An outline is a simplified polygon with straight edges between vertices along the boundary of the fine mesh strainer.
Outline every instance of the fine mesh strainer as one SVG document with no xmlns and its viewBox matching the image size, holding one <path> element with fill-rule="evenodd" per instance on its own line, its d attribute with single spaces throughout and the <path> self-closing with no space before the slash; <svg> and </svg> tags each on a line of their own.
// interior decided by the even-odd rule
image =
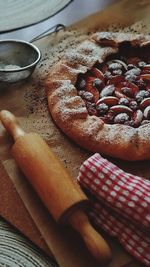
<svg viewBox="0 0 150 267">
<path fill-rule="evenodd" d="M 24 79 L 30 76 L 34 70 L 41 57 L 41 53 L 39 49 L 34 45 L 25 41 L 19 40 L 7 39 L 9 40 L 1 40 L 0 43 L 0 81 L 3 82 L 16 82 Z"/>
</svg>

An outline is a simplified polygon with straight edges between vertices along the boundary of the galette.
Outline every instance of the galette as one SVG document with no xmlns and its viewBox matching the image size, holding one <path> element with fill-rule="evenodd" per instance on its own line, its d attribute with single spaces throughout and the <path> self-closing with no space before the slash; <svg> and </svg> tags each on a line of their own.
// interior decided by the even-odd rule
<svg viewBox="0 0 150 267">
<path fill-rule="evenodd" d="M 150 159 L 150 40 L 149 36 L 145 36 L 136 34 L 111 32 L 96 32 L 74 49 L 67 50 L 65 57 L 60 60 L 49 72 L 45 85 L 48 101 L 49 110 L 55 123 L 63 132 L 80 146 L 87 150 L 122 159 L 134 161 L 139 160 Z"/>
</svg>

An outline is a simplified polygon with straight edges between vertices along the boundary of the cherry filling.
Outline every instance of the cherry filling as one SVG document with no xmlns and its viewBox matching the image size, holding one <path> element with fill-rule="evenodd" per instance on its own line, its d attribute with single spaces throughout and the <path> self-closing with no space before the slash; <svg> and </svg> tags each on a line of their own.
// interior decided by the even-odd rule
<svg viewBox="0 0 150 267">
<path fill-rule="evenodd" d="M 89 115 L 95 115 L 101 118 L 105 123 L 112 124 L 123 124 L 135 127 L 146 124 L 150 122 L 150 69 L 149 58 L 148 60 L 135 56 L 121 56 L 117 55 L 117 58 L 114 57 L 106 60 L 103 64 L 96 63 L 91 70 L 84 74 L 80 74 L 77 80 L 76 87 L 79 95 L 84 101 L 86 105 Z"/>
</svg>

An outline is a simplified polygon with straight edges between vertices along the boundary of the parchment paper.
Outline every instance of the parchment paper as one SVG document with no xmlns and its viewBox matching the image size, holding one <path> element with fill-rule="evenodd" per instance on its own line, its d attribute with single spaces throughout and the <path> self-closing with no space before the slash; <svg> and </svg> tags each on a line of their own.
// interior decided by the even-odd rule
<svg viewBox="0 0 150 267">
<path fill-rule="evenodd" d="M 18 118 L 23 128 L 28 132 L 33 131 L 38 133 L 43 137 L 74 177 L 76 177 L 78 173 L 80 165 L 91 153 L 80 148 L 65 136 L 54 124 L 50 116 L 47 105 L 47 100 L 45 95 L 43 86 L 45 78 L 50 67 L 61 58 L 68 48 L 76 46 L 80 41 L 84 39 L 92 32 L 96 30 L 110 30 L 130 32 L 141 32 L 147 34 L 150 32 L 149 22 L 150 6 L 149 1 L 135 0 L 123 0 L 104 11 L 93 15 L 76 24 L 71 26 L 64 31 L 62 30 L 44 38 L 35 43 L 42 50 L 43 58 L 33 76 L 24 82 L 10 86 L 2 85 L 0 92 L 0 108 L 12 111 Z M 9 138 L 1 126 L 0 131 L 0 158 L 2 162 L 6 161 L 4 165 L 10 176 L 27 209 L 47 244 L 52 253 L 62 267 L 83 266 L 88 266 L 95 267 L 97 263 L 93 263 L 91 258 L 88 252 L 84 253 L 79 249 L 80 243 L 84 247 L 81 240 L 77 239 L 75 247 L 71 249 L 70 244 L 66 239 L 71 237 L 71 243 L 76 237 L 73 232 L 68 229 L 59 229 L 48 214 L 48 220 L 44 209 L 39 202 L 35 201 L 40 211 L 43 215 L 38 214 L 37 209 L 32 206 L 34 202 L 31 198 L 32 193 L 29 189 L 27 190 L 26 185 L 22 183 L 20 184 L 16 177 L 22 177 L 22 175 L 18 175 L 12 161 L 7 160 L 11 158 L 10 149 L 12 142 L 11 138 Z M 113 250 L 113 259 L 109 266 L 119 267 L 122 266 L 140 266 L 117 242 L 106 237 Z M 146 161 L 135 163 L 109 159 L 127 171 L 140 175 L 146 178 L 150 178 L 149 166 L 150 162 Z M 69 237 L 66 237 L 66 231 L 69 231 Z M 59 242 L 57 238 L 59 236 Z"/>
</svg>

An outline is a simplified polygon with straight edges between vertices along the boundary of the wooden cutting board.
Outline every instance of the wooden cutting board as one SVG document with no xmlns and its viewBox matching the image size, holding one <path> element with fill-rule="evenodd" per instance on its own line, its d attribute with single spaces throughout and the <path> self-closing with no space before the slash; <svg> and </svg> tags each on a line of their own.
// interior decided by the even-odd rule
<svg viewBox="0 0 150 267">
<path fill-rule="evenodd" d="M 44 91 L 44 81 L 49 68 L 60 59 L 68 48 L 76 46 L 80 41 L 86 38 L 89 33 L 98 29 L 132 32 L 141 32 L 147 34 L 150 32 L 149 21 L 150 8 L 149 1 L 143 0 L 124 0 L 119 2 L 103 12 L 99 12 L 71 26 L 64 31 L 62 30 L 39 40 L 35 43 L 42 51 L 43 57 L 33 76 L 26 81 L 11 85 L 0 85 L 0 108 L 12 111 L 19 119 L 21 126 L 27 131 L 33 131 L 38 133 L 43 137 L 74 177 L 77 176 L 81 163 L 92 154 L 79 147 L 70 140 L 55 126 L 49 114 L 48 110 L 46 97 Z M 80 239 L 69 229 L 60 229 L 53 221 L 38 201 L 36 208 L 41 207 L 41 212 L 44 212 L 45 220 L 39 223 L 41 215 L 37 218 L 32 215 L 39 212 L 29 209 L 28 201 L 34 202 L 30 196 L 23 198 L 25 192 L 25 187 L 20 187 L 16 181 L 17 178 L 25 180 L 16 167 L 11 159 L 10 148 L 12 142 L 11 138 L 7 135 L 2 126 L 0 126 L 0 159 L 2 164 L 0 166 L 1 181 L 0 192 L 0 199 L 2 204 L 0 208 L 0 214 L 12 223 L 41 248 L 54 256 L 62 267 L 84 266 L 95 267 L 96 264 L 85 249 Z M 133 266 L 140 266 L 116 241 L 106 237 L 113 250 L 113 260 L 109 265 L 110 267 Z M 149 161 L 134 163 L 109 159 L 127 171 L 141 175 L 146 178 L 150 178 Z M 15 214 L 13 209 L 14 205 L 17 207 Z M 74 247 L 69 246 L 74 243 Z"/>
<path fill-rule="evenodd" d="M 0 209 L 0 214 L 8 221 L 17 228 L 21 232 L 40 248 L 44 251 L 51 256 L 51 253 L 46 244 L 40 232 L 36 226 L 19 195 L 12 181 L 8 175 L 3 165 L 0 162 L 0 204 L 1 202 Z"/>
</svg>

